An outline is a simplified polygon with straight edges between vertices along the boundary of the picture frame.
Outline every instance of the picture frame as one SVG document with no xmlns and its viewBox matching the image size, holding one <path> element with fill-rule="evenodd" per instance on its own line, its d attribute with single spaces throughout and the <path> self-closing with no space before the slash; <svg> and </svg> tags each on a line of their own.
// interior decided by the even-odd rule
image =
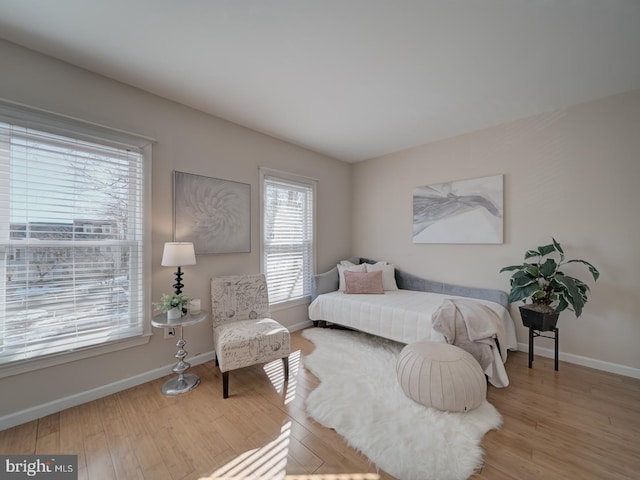
<svg viewBox="0 0 640 480">
<path fill-rule="evenodd" d="M 413 201 L 413 243 L 448 244 L 502 244 L 504 232 L 503 175 L 496 175 L 460 181 L 454 181 L 418 187 L 414 188 Z"/>
<path fill-rule="evenodd" d="M 251 253 L 251 185 L 244 183 L 211 177 L 177 171 L 173 171 L 173 231 L 174 241 L 184 241 L 193 242 L 196 255 L 210 254 Z"/>
</svg>

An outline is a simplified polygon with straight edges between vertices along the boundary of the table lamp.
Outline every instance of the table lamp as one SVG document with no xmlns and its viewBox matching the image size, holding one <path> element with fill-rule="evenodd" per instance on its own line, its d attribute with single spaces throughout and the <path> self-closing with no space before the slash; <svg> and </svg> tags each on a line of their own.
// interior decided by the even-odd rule
<svg viewBox="0 0 640 480">
<path fill-rule="evenodd" d="M 182 283 L 182 275 L 181 266 L 196 264 L 196 261 L 194 247 L 192 242 L 166 242 L 164 245 L 164 249 L 161 264 L 163 266 L 178 266 L 177 270 L 175 274 L 176 278 L 176 282 L 173 286 L 175 289 L 175 294 L 180 295 L 184 286 Z"/>
</svg>

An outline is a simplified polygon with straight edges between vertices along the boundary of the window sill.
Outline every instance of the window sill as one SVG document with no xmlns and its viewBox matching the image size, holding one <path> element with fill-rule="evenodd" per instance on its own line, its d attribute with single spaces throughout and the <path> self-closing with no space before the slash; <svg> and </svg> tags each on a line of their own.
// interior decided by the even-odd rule
<svg viewBox="0 0 640 480">
<path fill-rule="evenodd" d="M 142 335 L 105 344 L 99 346 L 89 347 L 72 352 L 55 354 L 48 357 L 25 360 L 12 363 L 2 366 L 0 364 L 0 378 L 26 373 L 91 357 L 142 345 L 147 344 L 151 337 L 151 333 L 144 333 Z"/>
<path fill-rule="evenodd" d="M 309 305 L 311 302 L 311 296 L 306 296 L 301 298 L 275 303 L 270 304 L 270 309 L 272 312 L 284 310 L 298 306 L 303 305 Z"/>
</svg>

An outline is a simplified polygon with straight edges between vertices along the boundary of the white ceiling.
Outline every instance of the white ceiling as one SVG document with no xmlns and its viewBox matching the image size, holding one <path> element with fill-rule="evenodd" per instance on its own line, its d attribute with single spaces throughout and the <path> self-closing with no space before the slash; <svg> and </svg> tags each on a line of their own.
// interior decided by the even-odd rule
<svg viewBox="0 0 640 480">
<path fill-rule="evenodd" d="M 640 88 L 640 0 L 136 0 L 0 0 L 0 37 L 101 74 L 298 145 L 349 162 L 360 161 L 492 125 L 634 89 Z"/>
</svg>

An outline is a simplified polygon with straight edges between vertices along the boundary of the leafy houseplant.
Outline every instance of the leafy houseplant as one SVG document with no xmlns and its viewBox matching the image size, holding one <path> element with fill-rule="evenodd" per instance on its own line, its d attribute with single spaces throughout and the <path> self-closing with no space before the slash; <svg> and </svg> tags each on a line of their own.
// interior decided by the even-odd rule
<svg viewBox="0 0 640 480">
<path fill-rule="evenodd" d="M 559 269 L 564 265 L 571 263 L 581 263 L 587 266 L 595 281 L 599 276 L 599 271 L 590 263 L 581 259 L 566 260 L 562 246 L 552 237 L 552 243 L 526 252 L 524 256 L 525 262 L 519 265 L 508 266 L 501 269 L 500 273 L 507 271 L 514 272 L 510 280 L 511 290 L 509 296 L 509 302 L 524 301 L 525 305 L 520 308 L 525 325 L 541 330 L 553 330 L 559 313 L 568 308 L 574 312 L 576 317 L 580 316 L 588 298 L 589 287 L 581 281 L 564 273 Z M 529 326 L 527 321 L 536 323 Z M 526 303 L 528 299 L 532 300 L 530 304 Z M 539 313 L 532 315 L 531 311 Z M 530 258 L 535 261 L 527 262 Z"/>
<path fill-rule="evenodd" d="M 154 306 L 157 310 L 168 313 L 175 310 L 173 309 L 178 309 L 179 315 L 176 316 L 179 318 L 186 313 L 186 307 L 192 299 L 182 294 L 174 294 L 163 294 L 160 302 L 154 304 Z"/>
</svg>

